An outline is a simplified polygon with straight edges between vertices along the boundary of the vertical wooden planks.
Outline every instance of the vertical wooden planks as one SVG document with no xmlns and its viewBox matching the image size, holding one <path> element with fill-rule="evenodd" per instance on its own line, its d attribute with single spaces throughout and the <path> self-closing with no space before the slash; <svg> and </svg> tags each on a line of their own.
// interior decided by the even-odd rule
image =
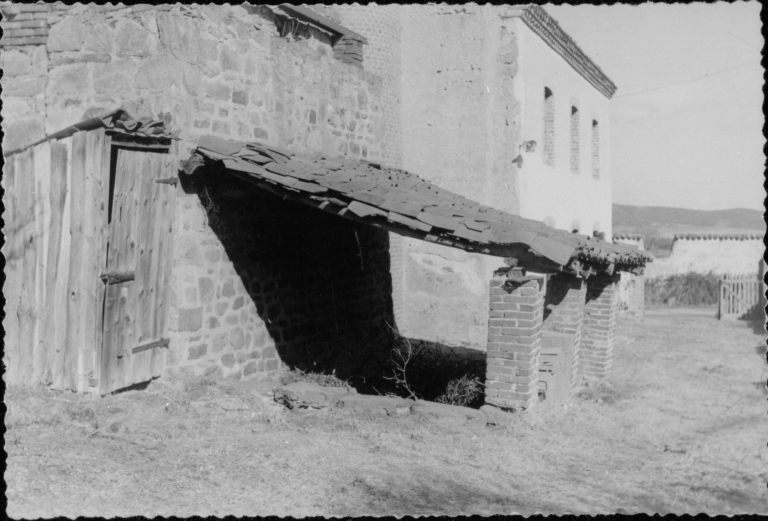
<svg viewBox="0 0 768 521">
<path fill-rule="evenodd" d="M 35 270 L 35 299 L 37 315 L 33 334 L 31 383 L 37 383 L 45 380 L 43 375 L 47 348 L 44 339 L 47 315 L 43 312 L 46 300 L 46 279 L 51 212 L 50 200 L 51 182 L 51 157 L 50 142 L 44 142 L 32 148 L 34 195 L 34 226 L 36 239 L 34 243 L 36 263 Z"/>
<path fill-rule="evenodd" d="M 106 289 L 100 391 L 103 395 L 130 384 L 131 376 L 131 352 L 134 337 L 135 303 L 131 282 L 107 285 Z M 137 178 L 141 177 L 138 165 L 142 154 L 120 150 L 118 154 L 113 202 L 112 220 L 109 233 L 109 245 L 107 271 L 135 271 L 136 267 L 135 246 L 137 193 Z"/>
<path fill-rule="evenodd" d="M 18 181 L 17 162 L 19 154 L 6 158 L 4 169 L 4 182 L 5 194 L 3 198 L 5 209 L 4 221 L 5 243 L 2 250 L 6 262 L 5 271 L 6 276 L 3 288 L 4 296 L 6 300 L 3 324 L 5 335 L 5 346 L 3 358 L 6 368 L 5 383 L 16 383 L 18 376 L 18 355 L 19 343 L 18 309 L 21 281 L 20 246 L 19 209 L 17 202 Z"/>
<path fill-rule="evenodd" d="M 112 149 L 110 136 L 103 134 L 101 165 L 101 200 L 103 201 L 101 222 L 100 239 L 101 249 L 97 254 L 98 265 L 97 276 L 106 269 L 107 265 L 109 232 L 108 216 L 109 200 L 110 170 Z M 98 377 L 88 385 L 98 389 L 101 376 L 101 361 L 103 345 L 104 315 L 106 288 L 99 279 L 97 286 L 97 298 L 96 309 L 98 322 L 95 330 L 94 349 L 92 365 L 94 374 Z"/>
<path fill-rule="evenodd" d="M 44 309 L 46 318 L 43 334 L 43 341 L 45 348 L 45 358 L 42 370 L 43 380 L 55 384 L 56 362 L 63 347 L 63 342 L 66 338 L 66 283 L 69 271 L 61 271 L 64 237 L 69 235 L 69 224 L 64 218 L 68 189 L 67 179 L 68 147 L 66 143 L 53 142 L 50 150 L 51 160 L 50 195 L 49 201 L 50 215 L 48 228 L 49 232 L 45 278 L 45 305 Z"/>
<path fill-rule="evenodd" d="M 135 303 L 136 320 L 134 324 L 134 342 L 130 348 L 145 344 L 158 339 L 152 338 L 152 315 L 155 311 L 149 305 L 154 294 L 151 276 L 153 269 L 152 262 L 154 254 L 153 245 L 153 238 L 157 236 L 154 220 L 157 198 L 157 184 L 153 182 L 157 178 L 160 164 L 156 153 L 141 154 L 140 168 L 133 174 L 138 177 L 139 184 L 137 188 L 136 239 L 136 272 L 132 287 Z M 151 379 L 150 368 L 153 349 L 131 355 L 131 385 Z"/>
<path fill-rule="evenodd" d="M 168 299 L 168 291 L 172 265 L 172 235 L 174 226 L 176 186 L 163 184 L 157 185 L 159 192 L 157 208 L 153 227 L 156 231 L 157 240 L 154 249 L 153 263 L 156 267 L 156 275 L 152 283 L 155 292 L 153 303 L 154 311 L 152 329 L 154 338 L 161 338 L 167 335 Z M 161 157 L 163 162 L 159 178 L 169 178 L 178 175 L 176 148 L 175 142 L 170 154 Z M 168 349 L 153 349 L 150 371 L 152 377 L 156 377 L 161 375 Z"/>
<path fill-rule="evenodd" d="M 54 165 L 57 171 L 63 168 L 64 184 L 63 208 L 60 218 L 62 228 L 60 252 L 56 266 L 54 306 L 52 318 L 53 317 L 55 341 L 53 345 L 52 386 L 57 389 L 65 389 L 65 362 L 67 355 L 67 340 L 69 336 L 69 324 L 68 320 L 69 310 L 69 279 L 71 260 L 71 245 L 72 235 L 71 231 L 72 183 L 72 137 L 57 141 L 55 153 L 58 161 L 65 161 L 64 166 Z"/>
<path fill-rule="evenodd" d="M 105 135 L 103 128 L 85 133 L 85 145 L 86 149 L 84 166 L 85 196 L 85 205 L 79 210 L 83 212 L 83 246 L 81 286 L 82 295 L 80 323 L 82 330 L 82 342 L 78 347 L 76 388 L 78 392 L 87 392 L 90 380 L 99 372 L 94 365 L 96 354 L 100 347 L 95 344 L 100 335 L 96 332 L 102 328 L 100 301 L 103 290 L 103 284 L 99 276 L 104 267 L 103 257 L 104 253 L 103 236 L 106 223 L 108 176 L 105 183 L 102 161 Z"/>
<path fill-rule="evenodd" d="M 34 167 L 32 150 L 27 150 L 19 154 L 18 173 L 19 214 L 20 238 L 22 242 L 22 267 L 20 301 L 17 310 L 19 325 L 19 340 L 17 348 L 17 356 L 18 364 L 17 368 L 19 381 L 27 383 L 31 381 L 33 361 L 33 347 L 35 343 L 35 330 L 37 318 L 37 290 L 36 286 L 37 260 L 35 220 Z"/>
<path fill-rule="evenodd" d="M 68 297 L 67 316 L 68 325 L 64 357 L 62 386 L 67 389 L 77 389 L 78 358 L 81 347 L 86 341 L 87 334 L 83 325 L 83 312 L 87 296 L 84 292 L 84 274 L 86 232 L 85 225 L 85 214 L 83 210 L 88 204 L 86 197 L 86 180 L 85 169 L 87 146 L 87 132 L 78 132 L 72 136 L 72 147 L 70 160 L 71 178 L 71 210 L 70 214 L 71 242 L 71 252 L 67 293 Z"/>
</svg>

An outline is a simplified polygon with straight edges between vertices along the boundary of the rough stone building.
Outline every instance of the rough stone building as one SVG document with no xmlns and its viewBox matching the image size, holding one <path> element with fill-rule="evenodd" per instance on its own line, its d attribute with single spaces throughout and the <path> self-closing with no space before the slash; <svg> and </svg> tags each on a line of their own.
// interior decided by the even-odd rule
<svg viewBox="0 0 768 521">
<path fill-rule="evenodd" d="M 574 175 L 564 196 L 552 184 L 541 203 L 546 211 L 581 208 L 575 195 L 592 191 L 587 201 L 600 212 L 600 192 L 608 181 L 605 103 L 589 91 L 610 85 L 541 9 L 431 8 L 419 26 L 435 39 L 418 54 L 418 13 L 399 6 L 316 8 L 235 6 L 10 4 L 3 7 L 4 127 L 5 183 L 15 239 L 3 251 L 16 272 L 5 327 L 19 338 L 17 351 L 5 351 L 10 381 L 41 381 L 81 391 L 109 392 L 165 373 L 208 374 L 237 379 L 267 375 L 289 364 L 349 374 L 371 359 L 365 349 L 392 322 L 405 335 L 433 339 L 418 327 L 438 311 L 430 303 L 449 303 L 439 312 L 470 325 L 463 340 L 456 330 L 434 340 L 488 350 L 488 403 L 510 408 L 530 408 L 541 388 L 549 396 L 568 397 L 581 377 L 604 377 L 610 369 L 619 271 L 640 270 L 647 259 L 631 249 L 542 224 L 534 204 L 526 211 L 524 177 L 546 150 L 551 176 Z M 561 122 L 573 95 L 581 112 L 600 121 L 599 180 L 583 152 L 563 154 Z M 540 79 L 523 52 L 536 47 L 558 67 Z M 555 93 L 553 142 L 543 114 L 552 106 L 546 89 Z M 584 138 L 587 119 L 569 119 L 569 135 Z M 609 233 L 610 219 L 577 213 L 567 218 L 598 222 Z M 466 48 L 482 51 L 475 57 L 457 44 L 456 34 L 466 35 Z M 534 42 L 546 32 L 555 34 L 545 48 Z M 491 256 L 514 258 L 503 271 Z M 80 306 L 102 307 L 103 313 L 82 314 Z M 464 72 L 448 70 L 451 54 Z M 520 70 L 530 70 L 531 84 L 522 81 Z M 67 338 L 63 348 L 45 339 Z M 458 111 L 435 111 L 440 102 Z M 68 318 L 91 316 L 88 323 Z"/>
</svg>

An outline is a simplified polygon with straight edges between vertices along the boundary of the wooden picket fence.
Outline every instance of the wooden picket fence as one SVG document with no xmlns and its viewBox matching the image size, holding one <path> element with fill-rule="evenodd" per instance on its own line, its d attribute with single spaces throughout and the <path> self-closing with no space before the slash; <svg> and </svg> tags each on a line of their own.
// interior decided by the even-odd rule
<svg viewBox="0 0 768 521">
<path fill-rule="evenodd" d="M 102 130 L 80 132 L 61 140 L 47 141 L 6 158 L 4 170 L 6 243 L 2 249 L 6 260 L 4 293 L 6 300 L 4 326 L 6 335 L 4 356 L 6 384 L 43 382 L 57 389 L 67 389 L 82 392 L 87 390 L 100 365 L 101 328 L 95 323 L 101 319 L 104 294 L 103 283 L 91 274 L 99 271 L 103 263 L 107 210 L 104 205 L 109 187 L 110 137 Z"/>
<path fill-rule="evenodd" d="M 765 285 L 759 275 L 751 274 L 726 274 L 720 278 L 719 291 L 718 319 L 758 318 L 762 316 L 765 303 Z"/>
</svg>

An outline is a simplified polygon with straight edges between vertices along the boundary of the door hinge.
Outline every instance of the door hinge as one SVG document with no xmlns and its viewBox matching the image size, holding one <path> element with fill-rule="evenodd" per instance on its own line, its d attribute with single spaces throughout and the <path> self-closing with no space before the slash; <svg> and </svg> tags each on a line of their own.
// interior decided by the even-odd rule
<svg viewBox="0 0 768 521">
<path fill-rule="evenodd" d="M 129 281 L 133 281 L 135 278 L 135 272 L 105 272 L 100 275 L 100 279 L 106 284 L 111 285 Z"/>
<path fill-rule="evenodd" d="M 155 182 L 159 184 L 168 184 L 176 186 L 178 182 L 178 177 L 169 177 L 171 178 L 159 179 L 155 181 Z"/>
<path fill-rule="evenodd" d="M 166 338 L 162 338 L 157 341 L 141 345 L 133 348 L 131 353 L 134 354 L 149 350 L 155 348 L 167 348 L 169 344 L 169 339 Z"/>
</svg>

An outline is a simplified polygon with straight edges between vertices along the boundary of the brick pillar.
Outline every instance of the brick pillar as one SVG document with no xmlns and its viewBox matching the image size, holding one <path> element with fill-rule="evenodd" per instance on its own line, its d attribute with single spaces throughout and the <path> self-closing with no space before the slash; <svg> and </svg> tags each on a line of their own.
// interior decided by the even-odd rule
<svg viewBox="0 0 768 521">
<path fill-rule="evenodd" d="M 580 367 L 585 377 L 602 379 L 608 375 L 611 367 L 615 336 L 616 317 L 619 305 L 618 292 L 619 273 L 611 275 L 599 275 L 587 280 L 587 294 L 583 321 L 580 360 Z"/>
<path fill-rule="evenodd" d="M 582 325 L 587 289 L 584 279 L 566 274 L 555 274 L 548 277 L 544 306 L 543 329 L 565 333 L 573 335 L 574 339 L 571 364 L 571 373 L 569 378 L 571 394 L 576 391 L 578 376 L 581 347 Z"/>
<path fill-rule="evenodd" d="M 490 310 L 489 329 L 487 349 L 486 404 L 513 410 L 524 410 L 529 408 L 537 401 L 538 369 L 545 284 L 543 277 L 524 276 L 520 271 L 503 268 L 494 272 L 490 285 Z"/>
</svg>

